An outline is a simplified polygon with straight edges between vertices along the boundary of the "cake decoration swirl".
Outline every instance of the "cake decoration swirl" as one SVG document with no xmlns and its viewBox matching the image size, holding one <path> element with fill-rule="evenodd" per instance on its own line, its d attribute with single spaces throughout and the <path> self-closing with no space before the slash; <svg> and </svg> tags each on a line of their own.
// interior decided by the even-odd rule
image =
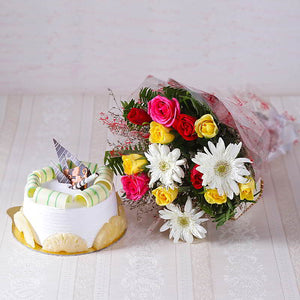
<svg viewBox="0 0 300 300">
<path fill-rule="evenodd" d="M 112 186 L 114 175 L 113 171 L 109 168 L 105 166 L 102 166 L 97 169 L 97 173 L 100 175 L 95 179 L 94 184 L 100 184 L 98 183 L 104 184 L 110 191 L 112 188 Z"/>
<path fill-rule="evenodd" d="M 32 198 L 35 191 L 37 187 L 39 187 L 41 183 L 40 180 L 40 178 L 35 174 L 33 173 L 29 175 L 27 179 L 27 183 L 25 187 L 25 193 L 28 197 Z"/>
<path fill-rule="evenodd" d="M 68 194 L 56 191 L 41 187 L 37 187 L 33 197 L 33 201 L 36 203 L 39 203 L 44 205 L 51 206 L 64 209 L 66 208 L 68 203 L 71 203 L 72 199 L 72 196 Z"/>
<path fill-rule="evenodd" d="M 83 191 L 82 191 L 75 195 L 74 200 L 78 203 L 80 203 L 85 206 L 90 207 L 94 206 L 105 200 L 109 195 L 110 192 L 104 184 L 98 183 L 99 184 L 95 184 L 88 188 Z"/>
<path fill-rule="evenodd" d="M 54 179 L 55 177 L 55 173 L 52 167 L 46 167 L 39 170 L 37 170 L 31 173 L 27 178 L 27 183 L 25 187 L 25 192 L 28 196 L 28 197 L 32 198 L 35 192 L 36 188 L 40 186 L 41 184 Z"/>
<path fill-rule="evenodd" d="M 45 167 L 41 169 L 33 172 L 33 174 L 36 174 L 39 178 L 41 183 L 44 183 L 51 180 L 55 178 L 55 173 L 53 169 L 54 168 L 49 167 Z"/>
</svg>

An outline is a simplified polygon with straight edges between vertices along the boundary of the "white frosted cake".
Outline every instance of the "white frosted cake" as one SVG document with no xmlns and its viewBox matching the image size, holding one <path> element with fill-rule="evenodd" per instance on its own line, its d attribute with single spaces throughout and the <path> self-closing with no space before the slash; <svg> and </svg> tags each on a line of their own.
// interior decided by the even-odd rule
<svg viewBox="0 0 300 300">
<path fill-rule="evenodd" d="M 86 162 L 83 164 L 87 166 L 91 174 L 95 174 L 93 183 L 84 189 L 72 189 L 67 184 L 61 183 L 57 180 L 54 168 L 48 167 L 32 172 L 28 177 L 25 189 L 23 206 L 19 211 L 14 214 L 14 224 L 20 238 L 21 232 L 25 244 L 30 247 L 40 251 L 60 254 L 90 252 L 98 250 L 108 246 L 122 236 L 126 229 L 126 220 L 121 207 L 116 196 L 113 184 L 113 174 L 111 170 L 104 166 Z"/>
</svg>

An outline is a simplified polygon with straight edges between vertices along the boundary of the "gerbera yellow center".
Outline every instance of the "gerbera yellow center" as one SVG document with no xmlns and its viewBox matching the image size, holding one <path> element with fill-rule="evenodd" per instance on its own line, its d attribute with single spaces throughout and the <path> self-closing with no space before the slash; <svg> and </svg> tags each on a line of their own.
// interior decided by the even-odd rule
<svg viewBox="0 0 300 300">
<path fill-rule="evenodd" d="M 178 217 L 178 222 L 181 226 L 182 227 L 187 227 L 189 224 L 189 218 L 182 216 L 184 217 Z"/>
<path fill-rule="evenodd" d="M 221 177 L 224 177 L 230 172 L 231 168 L 230 164 L 225 161 L 221 161 L 217 163 L 214 168 L 215 174 Z"/>
<path fill-rule="evenodd" d="M 161 161 L 159 164 L 159 168 L 161 171 L 165 171 L 169 169 L 170 167 L 169 163 L 165 161 Z"/>
</svg>

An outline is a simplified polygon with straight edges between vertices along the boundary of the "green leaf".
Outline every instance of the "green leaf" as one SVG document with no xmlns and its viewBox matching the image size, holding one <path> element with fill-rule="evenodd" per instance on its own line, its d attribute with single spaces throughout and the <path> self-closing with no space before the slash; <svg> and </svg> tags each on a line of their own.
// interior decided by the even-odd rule
<svg viewBox="0 0 300 300">
<path fill-rule="evenodd" d="M 108 167 L 112 169 L 115 175 L 124 175 L 123 163 L 122 160 L 121 156 L 112 157 L 110 150 L 105 152 L 104 160 L 104 164 Z"/>
<path fill-rule="evenodd" d="M 139 95 L 139 99 L 143 108 L 147 108 L 148 104 L 148 102 L 158 95 L 158 92 L 152 90 L 151 88 L 147 87 L 141 89 Z"/>
<path fill-rule="evenodd" d="M 230 200 L 229 201 L 228 199 L 227 204 L 230 210 L 233 210 L 234 209 L 232 204 Z"/>
</svg>

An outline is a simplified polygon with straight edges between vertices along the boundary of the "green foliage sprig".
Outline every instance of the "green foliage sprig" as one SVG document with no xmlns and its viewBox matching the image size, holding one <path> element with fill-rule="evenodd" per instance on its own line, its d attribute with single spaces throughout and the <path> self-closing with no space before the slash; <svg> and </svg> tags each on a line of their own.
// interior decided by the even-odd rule
<svg viewBox="0 0 300 300">
<path fill-rule="evenodd" d="M 111 153 L 113 151 L 106 151 L 105 153 L 104 160 L 104 164 L 111 169 L 112 169 L 115 175 L 119 175 L 123 176 L 124 174 L 124 170 L 121 156 L 113 157 Z"/>
<path fill-rule="evenodd" d="M 140 92 L 139 93 L 139 100 L 142 106 L 146 111 L 149 104 L 147 103 L 159 94 L 157 91 L 153 91 L 151 88 L 145 87 L 147 88 L 142 88 Z"/>
</svg>

